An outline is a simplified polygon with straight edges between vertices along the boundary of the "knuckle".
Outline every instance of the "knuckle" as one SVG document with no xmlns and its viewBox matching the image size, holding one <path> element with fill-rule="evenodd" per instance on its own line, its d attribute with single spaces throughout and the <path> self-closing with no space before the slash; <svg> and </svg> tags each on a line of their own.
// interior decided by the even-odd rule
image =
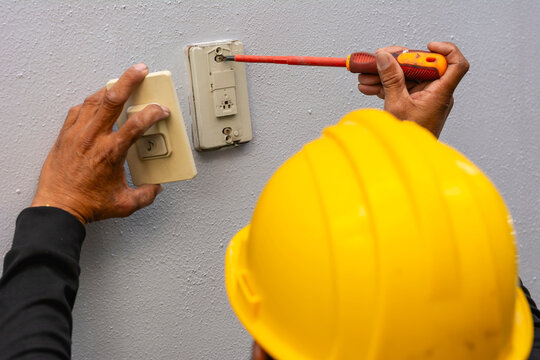
<svg viewBox="0 0 540 360">
<path fill-rule="evenodd" d="M 115 206 L 120 216 L 125 217 L 130 215 L 137 210 L 137 202 L 133 197 L 128 195 L 124 193 L 116 202 Z"/>
<path fill-rule="evenodd" d="M 99 93 L 95 93 L 97 94 L 93 94 L 85 98 L 84 103 L 86 105 L 96 105 L 100 103 L 101 101 L 101 96 L 99 96 Z"/>
<path fill-rule="evenodd" d="M 140 138 L 141 138 L 144 133 L 144 130 L 140 128 L 133 128 L 122 138 L 118 141 L 118 145 L 120 149 L 122 149 L 127 155 L 127 152 L 128 148 Z"/>
<path fill-rule="evenodd" d="M 86 98 L 85 97 L 84 104 L 85 105 L 97 105 L 98 103 L 98 102 L 94 97 L 90 96 Z"/>
<path fill-rule="evenodd" d="M 131 214 L 137 210 L 139 209 L 139 204 L 136 197 L 129 197 L 127 201 L 126 199 L 126 213 L 127 211 L 130 215 Z"/>
<path fill-rule="evenodd" d="M 460 70 L 464 73 L 468 72 L 470 65 L 468 61 L 463 57 L 462 58 L 458 64 Z"/>
<path fill-rule="evenodd" d="M 140 207 L 148 206 L 149 205 L 153 203 L 157 194 L 153 192 L 145 191 L 146 192 L 142 192 L 139 199 L 139 203 Z"/>
<path fill-rule="evenodd" d="M 383 86 L 387 88 L 393 88 L 401 86 L 401 85 L 403 81 L 403 77 L 400 73 L 393 71 L 395 72 L 387 73 L 382 80 L 382 82 Z"/>
<path fill-rule="evenodd" d="M 119 93 L 113 89 L 112 89 L 108 91 L 107 91 L 104 97 L 103 101 L 104 105 L 110 108 L 114 108 L 115 109 L 123 105 L 123 101 Z"/>
<path fill-rule="evenodd" d="M 122 203 L 119 206 L 120 213 L 121 213 L 123 217 L 125 217 L 129 216 L 134 213 L 137 209 L 137 205 L 134 200 L 130 199 L 131 200 L 126 200 Z"/>
<path fill-rule="evenodd" d="M 131 126 L 124 125 L 122 131 L 114 133 L 116 148 L 115 146 L 116 152 L 119 156 L 126 156 L 127 152 L 129 148 L 135 141 L 141 137 L 144 132 L 142 128 L 130 125 Z M 136 119 L 130 119 L 131 121 Z"/>
<path fill-rule="evenodd" d="M 444 46 L 449 48 L 449 52 L 454 52 L 458 51 L 459 53 L 459 50 L 456 44 L 452 42 L 448 41 L 443 41 L 439 43 L 444 45 Z"/>
<path fill-rule="evenodd" d="M 155 195 L 147 191 L 138 191 L 135 189 L 129 189 L 124 195 L 118 205 L 119 210 L 124 216 L 128 216 L 140 209 L 146 206 L 151 204 L 155 199 Z"/>
<path fill-rule="evenodd" d="M 144 119 L 144 114 L 138 113 L 133 116 L 129 119 L 130 123 L 130 126 L 126 129 L 128 129 L 127 134 L 130 137 L 135 137 L 142 133 L 141 132 L 145 130 L 146 126 Z"/>
<path fill-rule="evenodd" d="M 113 165 L 118 162 L 123 162 L 123 155 L 120 150 L 120 145 L 118 142 L 114 141 L 110 141 L 103 151 L 103 158 L 109 165 Z"/>
<path fill-rule="evenodd" d="M 95 145 L 95 142 L 93 138 L 86 135 L 84 135 L 79 137 L 78 141 L 79 145 L 79 151 L 81 151 L 81 153 L 85 153 Z M 92 163 L 93 162 L 97 159 L 91 159 Z"/>
<path fill-rule="evenodd" d="M 141 112 L 137 113 L 138 127 L 143 127 L 155 122 L 163 118 L 164 118 L 164 112 L 160 105 L 156 104 L 152 104 L 145 107 Z"/>
<path fill-rule="evenodd" d="M 69 109 L 68 113 L 68 117 L 71 116 L 76 115 L 80 110 L 82 106 L 81 104 L 74 106 Z"/>
<path fill-rule="evenodd" d="M 163 111 L 160 105 L 156 104 L 152 104 L 146 108 L 149 113 L 152 117 L 161 116 L 163 112 Z"/>
</svg>

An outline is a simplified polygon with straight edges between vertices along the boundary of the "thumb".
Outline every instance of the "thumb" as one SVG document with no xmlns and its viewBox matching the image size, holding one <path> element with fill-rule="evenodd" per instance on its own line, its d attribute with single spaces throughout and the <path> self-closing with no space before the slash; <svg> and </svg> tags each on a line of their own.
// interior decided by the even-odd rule
<svg viewBox="0 0 540 360">
<path fill-rule="evenodd" d="M 130 188 L 130 195 L 132 199 L 134 207 L 133 211 L 138 210 L 151 204 L 159 193 L 164 190 L 162 185 L 147 184 L 138 186 L 137 188 Z"/>
<path fill-rule="evenodd" d="M 391 54 L 385 51 L 378 51 L 376 54 L 376 59 L 377 67 L 385 95 L 385 101 L 394 102 L 399 101 L 403 96 L 408 97 L 408 93 L 405 82 L 404 73 L 398 63 Z"/>
</svg>

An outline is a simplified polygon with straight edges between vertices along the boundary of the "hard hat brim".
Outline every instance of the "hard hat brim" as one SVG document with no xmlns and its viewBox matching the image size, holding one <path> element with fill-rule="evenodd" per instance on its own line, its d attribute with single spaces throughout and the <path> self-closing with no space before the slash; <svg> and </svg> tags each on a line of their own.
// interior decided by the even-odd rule
<svg viewBox="0 0 540 360">
<path fill-rule="evenodd" d="M 251 317 L 241 302 L 249 302 L 256 308 L 258 300 L 256 295 L 250 294 L 248 290 L 242 291 L 241 284 L 236 280 L 240 278 L 238 271 L 243 268 L 241 264 L 242 251 L 245 251 L 244 245 L 249 235 L 250 226 L 248 225 L 238 232 L 231 241 L 227 248 L 225 260 L 225 280 L 227 292 L 231 306 L 241 322 L 251 334 L 258 333 L 261 329 L 257 332 L 250 324 L 254 323 L 247 318 Z M 531 350 L 533 341 L 534 331 L 532 320 L 532 316 L 528 302 L 522 290 L 518 287 L 516 299 L 514 319 L 510 351 L 504 360 L 522 360 L 527 358 Z M 267 334 L 271 336 L 264 336 L 259 339 L 255 338 L 263 347 L 271 348 L 271 344 L 266 340 L 273 335 Z"/>
<path fill-rule="evenodd" d="M 249 273 L 247 273 L 244 265 L 245 259 L 246 243 L 249 236 L 250 228 L 249 224 L 236 234 L 228 245 L 225 257 L 225 281 L 227 294 L 232 308 L 240 321 L 257 342 L 262 347 L 267 351 L 271 351 L 269 355 L 276 356 L 275 351 L 279 351 L 280 358 L 292 358 L 300 360 L 306 359 L 296 350 L 279 341 L 279 334 L 273 334 L 262 321 L 257 321 L 260 299 L 255 290 L 249 282 Z"/>
<path fill-rule="evenodd" d="M 521 288 L 518 288 L 516 298 L 515 311 L 513 329 L 511 343 L 512 349 L 509 355 L 505 360 L 520 360 L 527 359 L 532 348 L 534 332 L 532 317 L 529 304 Z"/>
</svg>

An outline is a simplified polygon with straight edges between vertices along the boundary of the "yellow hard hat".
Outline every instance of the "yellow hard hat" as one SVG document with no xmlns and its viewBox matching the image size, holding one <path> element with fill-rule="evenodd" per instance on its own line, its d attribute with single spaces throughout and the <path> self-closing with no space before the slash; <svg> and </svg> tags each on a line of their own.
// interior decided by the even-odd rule
<svg viewBox="0 0 540 360">
<path fill-rule="evenodd" d="M 401 122 L 388 113 L 376 110 L 359 110 L 346 115 L 337 125 L 325 129 L 321 137 L 306 145 L 276 172 L 265 187 L 256 206 L 251 223 L 233 238 L 227 249 L 225 269 L 226 287 L 231 304 L 239 319 L 259 344 L 277 359 L 336 359 L 397 360 L 401 359 L 496 360 L 526 360 L 532 345 L 533 325 L 527 301 L 517 283 L 517 257 L 511 218 L 500 195 L 484 174 L 459 152 L 439 142 L 427 131 L 411 122 Z"/>
</svg>

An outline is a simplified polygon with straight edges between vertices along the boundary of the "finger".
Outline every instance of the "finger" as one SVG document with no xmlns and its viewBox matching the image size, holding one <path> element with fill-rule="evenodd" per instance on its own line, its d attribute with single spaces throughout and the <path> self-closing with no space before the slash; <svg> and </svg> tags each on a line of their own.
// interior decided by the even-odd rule
<svg viewBox="0 0 540 360">
<path fill-rule="evenodd" d="M 359 85 L 381 85 L 380 77 L 378 75 L 364 74 L 360 74 L 358 77 L 359 81 Z M 419 84 L 418 82 L 414 81 L 407 80 L 406 83 L 406 88 L 409 90 L 413 88 Z M 420 84 L 424 84 L 424 82 L 420 83 Z"/>
<path fill-rule="evenodd" d="M 367 95 L 371 96 L 372 95 L 377 95 L 382 89 L 382 85 L 367 85 L 359 84 L 358 87 L 359 91 L 364 94 Z"/>
<path fill-rule="evenodd" d="M 163 186 L 159 184 L 146 184 L 133 188 L 129 188 L 127 195 L 130 199 L 129 203 L 131 203 L 132 207 L 129 211 L 128 215 L 132 213 L 153 203 L 158 194 L 163 191 Z"/>
<path fill-rule="evenodd" d="M 406 81 L 406 86 L 407 90 L 411 90 L 412 89 L 416 86 L 419 85 L 419 83 L 418 82 L 414 81 Z M 421 84 L 422 84 L 421 82 L 420 85 Z"/>
<path fill-rule="evenodd" d="M 112 129 L 113 124 L 119 115 L 125 103 L 131 94 L 143 80 L 148 73 L 148 67 L 144 64 L 141 63 L 133 66 L 126 70 L 114 85 L 110 89 L 106 91 L 100 106 L 92 123 L 96 130 L 103 130 L 107 131 Z"/>
<path fill-rule="evenodd" d="M 97 92 L 87 97 L 82 105 L 81 111 L 79 117 L 81 123 L 87 124 L 92 122 L 95 115 L 101 104 L 106 93 L 106 88 L 104 87 Z"/>
<path fill-rule="evenodd" d="M 407 87 L 411 95 L 417 92 L 423 91 L 425 89 L 429 87 L 432 83 L 430 82 L 422 82 L 420 83 L 414 82 L 411 84 L 407 83 Z"/>
<path fill-rule="evenodd" d="M 469 63 L 454 43 L 446 42 L 432 42 L 427 45 L 429 50 L 440 54 L 446 57 L 448 64 L 447 70 L 440 79 L 440 83 L 451 93 L 455 90 L 460 81 L 469 69 Z"/>
<path fill-rule="evenodd" d="M 404 74 L 399 64 L 391 54 L 385 51 L 378 51 L 376 54 L 377 67 L 384 91 L 385 101 L 395 104 L 402 102 L 404 98 L 408 98 L 409 94 L 406 87 Z"/>
<path fill-rule="evenodd" d="M 360 84 L 365 85 L 376 85 L 381 83 L 380 78 L 378 75 L 366 74 L 359 74 L 358 76 L 358 80 Z"/>
<path fill-rule="evenodd" d="M 118 145 L 117 151 L 121 154 L 125 154 L 130 146 L 150 128 L 155 123 L 168 117 L 170 113 L 168 109 L 162 106 L 156 104 L 152 104 L 147 106 L 141 111 L 131 116 L 118 131 L 116 134 Z"/>
<path fill-rule="evenodd" d="M 444 119 L 446 119 L 449 115 L 453 107 L 454 103 L 454 98 L 453 96 L 451 97 L 444 114 Z M 442 127 L 441 128 L 442 130 Z"/>
<path fill-rule="evenodd" d="M 376 51 L 385 51 L 390 53 L 401 52 L 405 50 L 407 50 L 409 49 L 404 47 L 398 46 L 390 46 L 388 47 L 380 48 Z"/>
<path fill-rule="evenodd" d="M 374 95 L 378 93 L 379 89 L 375 90 L 375 88 L 371 88 L 371 86 L 377 85 L 380 87 L 382 87 L 379 76 L 378 75 L 374 75 L 360 74 L 359 77 L 359 83 L 358 87 L 361 92 L 367 95 Z M 415 89 L 419 85 L 423 85 L 423 89 L 426 84 L 425 82 L 419 83 L 415 81 L 406 81 L 406 86 L 407 90 L 412 91 L 410 90 Z M 363 89 L 365 89 L 371 93 L 364 92 Z M 365 79 L 364 76 L 365 75 Z"/>
</svg>

